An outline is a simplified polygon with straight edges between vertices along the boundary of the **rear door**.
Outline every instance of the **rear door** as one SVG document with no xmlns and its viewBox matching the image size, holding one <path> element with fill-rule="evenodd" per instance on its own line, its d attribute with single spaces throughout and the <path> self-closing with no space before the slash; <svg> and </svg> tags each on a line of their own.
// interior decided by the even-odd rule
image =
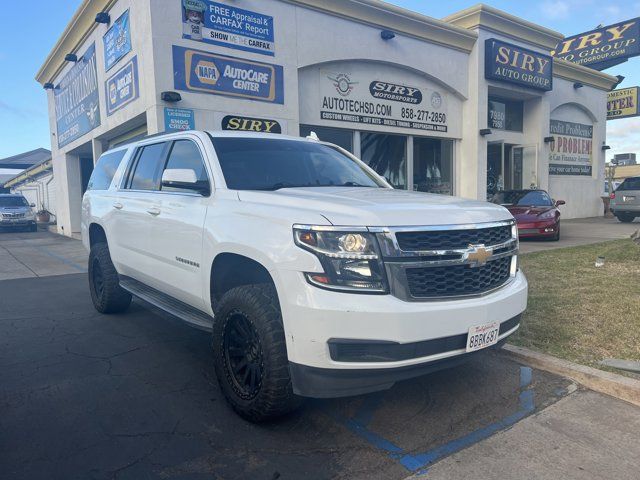
<svg viewBox="0 0 640 480">
<path fill-rule="evenodd" d="M 148 283 L 159 274 L 156 263 L 150 253 L 150 238 L 153 222 L 159 213 L 159 200 L 160 180 L 170 142 L 157 142 L 140 146 L 135 152 L 119 189 L 116 200 L 113 204 L 114 213 L 109 228 L 111 234 L 109 237 L 116 250 L 114 257 L 120 273 L 134 278 L 144 283 Z"/>
<path fill-rule="evenodd" d="M 208 193 L 199 193 L 192 190 L 162 186 L 155 196 L 154 207 L 158 209 L 158 213 L 150 222 L 151 231 L 147 240 L 149 255 L 155 262 L 161 275 L 155 275 L 150 285 L 169 295 L 193 306 L 204 309 L 206 296 L 204 290 L 203 274 L 209 271 L 203 263 L 203 237 L 204 223 L 213 189 L 212 177 L 204 157 L 205 148 L 196 137 L 175 140 L 169 145 L 166 162 L 163 169 L 189 169 L 194 171 L 200 185 L 209 184 Z"/>
</svg>

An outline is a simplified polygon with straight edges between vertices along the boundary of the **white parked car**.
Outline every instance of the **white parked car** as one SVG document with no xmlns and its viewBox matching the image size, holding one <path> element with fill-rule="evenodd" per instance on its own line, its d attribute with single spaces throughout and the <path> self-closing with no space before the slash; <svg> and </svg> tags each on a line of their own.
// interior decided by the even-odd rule
<svg viewBox="0 0 640 480">
<path fill-rule="evenodd" d="M 299 397 L 339 397 L 387 389 L 396 382 L 463 362 L 475 351 L 500 344 L 517 329 L 527 302 L 527 281 L 518 267 L 518 238 L 513 216 L 502 206 L 445 196 L 395 190 L 369 167 L 338 147 L 313 140 L 273 135 L 190 131 L 150 137 L 104 153 L 97 164 L 83 200 L 82 238 L 89 252 L 89 286 L 95 307 L 102 313 L 123 312 L 134 295 L 198 327 L 211 330 L 215 371 L 224 395 L 238 413 L 253 422 L 275 417 L 294 409 Z"/>
</svg>

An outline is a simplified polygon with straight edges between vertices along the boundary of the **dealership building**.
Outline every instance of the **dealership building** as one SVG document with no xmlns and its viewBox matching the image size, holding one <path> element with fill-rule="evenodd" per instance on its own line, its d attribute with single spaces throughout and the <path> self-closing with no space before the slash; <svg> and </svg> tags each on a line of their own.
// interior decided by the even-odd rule
<svg viewBox="0 0 640 480">
<path fill-rule="evenodd" d="M 606 97 L 618 81 L 615 77 L 548 55 L 564 35 L 481 4 L 438 20 L 376 0 L 84 0 L 35 77 L 47 89 L 59 232 L 70 236 L 80 231 L 81 198 L 96 160 L 107 149 L 149 134 L 180 129 L 260 131 L 298 136 L 314 133 L 322 140 L 336 143 L 364 160 L 398 188 L 485 200 L 501 189 L 542 188 L 568 203 L 562 207 L 564 218 L 598 216 L 602 211 L 606 138 Z"/>
</svg>

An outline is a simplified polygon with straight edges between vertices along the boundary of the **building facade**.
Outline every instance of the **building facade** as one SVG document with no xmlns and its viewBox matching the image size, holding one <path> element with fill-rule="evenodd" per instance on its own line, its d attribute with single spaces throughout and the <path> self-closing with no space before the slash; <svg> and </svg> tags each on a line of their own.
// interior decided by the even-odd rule
<svg viewBox="0 0 640 480">
<path fill-rule="evenodd" d="M 135 0 L 85 0 L 35 78 L 48 90 L 54 172 L 56 176 L 59 232 L 70 235 L 79 231 L 81 197 L 96 159 L 107 149 L 140 136 L 183 128 L 245 130 L 308 136 L 312 131 L 321 139 L 341 145 L 371 165 L 397 188 L 480 199 L 490 198 L 498 189 L 545 188 L 556 198 L 566 200 L 565 218 L 600 215 L 604 165 L 606 94 L 618 79 L 547 55 L 563 35 L 481 4 L 439 21 L 377 0 Z M 108 24 L 94 21 L 100 12 L 109 14 Z"/>
</svg>

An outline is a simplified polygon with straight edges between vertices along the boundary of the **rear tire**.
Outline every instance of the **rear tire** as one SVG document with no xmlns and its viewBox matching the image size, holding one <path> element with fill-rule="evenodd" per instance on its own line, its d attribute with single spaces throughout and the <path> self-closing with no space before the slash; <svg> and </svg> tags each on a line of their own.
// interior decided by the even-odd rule
<svg viewBox="0 0 640 480">
<path fill-rule="evenodd" d="M 212 336 L 215 370 L 220 387 L 230 406 L 242 417 L 252 422 L 261 422 L 287 414 L 296 408 L 300 402 L 300 398 L 294 395 L 289 372 L 284 330 L 277 295 L 273 286 L 268 284 L 239 286 L 226 293 L 220 301 L 215 314 Z"/>
<path fill-rule="evenodd" d="M 617 215 L 616 215 L 619 221 L 623 223 L 630 223 L 634 221 L 635 220 L 635 216 L 630 214 L 619 214 Z"/>
<path fill-rule="evenodd" d="M 88 270 L 89 285 L 93 304 L 97 311 L 104 314 L 119 313 L 124 311 L 129 307 L 132 297 L 130 293 L 120 287 L 118 274 L 111 260 L 107 243 L 96 243 L 91 248 L 89 257 Z"/>
</svg>

